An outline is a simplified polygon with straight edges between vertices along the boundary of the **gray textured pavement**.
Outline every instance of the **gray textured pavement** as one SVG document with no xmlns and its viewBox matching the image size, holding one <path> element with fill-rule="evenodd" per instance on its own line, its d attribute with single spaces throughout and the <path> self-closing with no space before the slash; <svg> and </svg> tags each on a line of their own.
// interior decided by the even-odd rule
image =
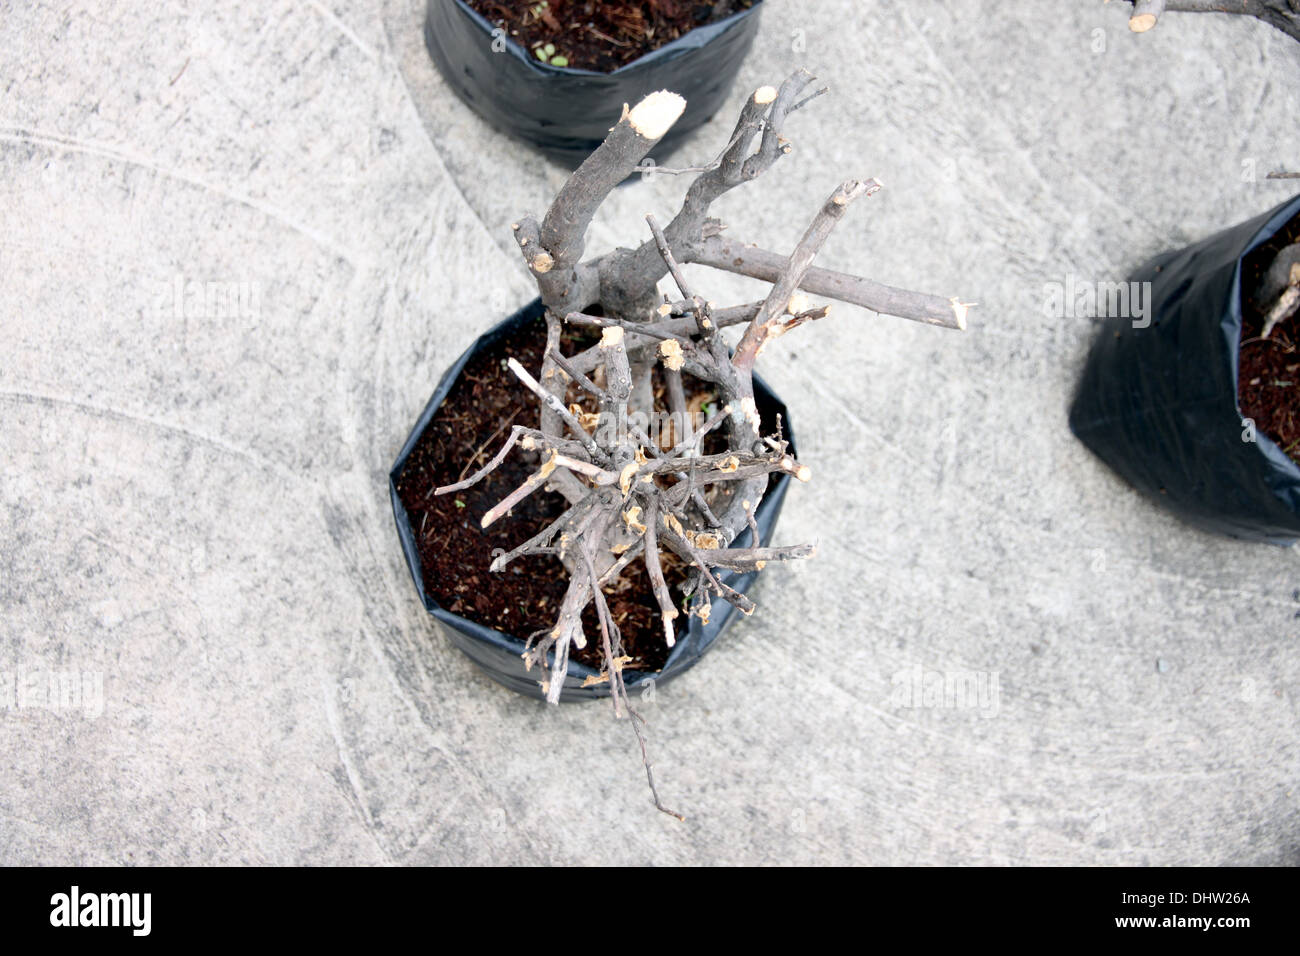
<svg viewBox="0 0 1300 956">
<path fill-rule="evenodd" d="M 888 188 L 852 211 L 822 260 L 887 282 L 979 302 L 966 333 L 942 331 L 845 307 L 766 351 L 761 372 L 788 398 L 815 480 L 791 491 L 777 538 L 820 546 L 813 563 L 766 572 L 754 617 L 739 623 L 701 665 L 646 703 L 661 791 L 689 817 L 683 825 L 653 811 L 630 730 L 599 704 L 548 710 L 491 684 L 441 638 L 417 602 L 392 529 L 385 474 L 438 376 L 478 332 L 534 295 L 507 228 L 520 213 L 542 211 L 564 173 L 488 128 L 449 93 L 421 47 L 421 0 L 193 3 L 0 4 L 0 663 L 17 697 L 54 674 L 90 676 L 78 706 L 0 708 L 0 863 L 1139 863 L 1300 863 L 1298 553 L 1196 533 L 1136 496 L 1069 435 L 1065 413 L 1094 323 L 1044 313 L 1045 282 L 1118 280 L 1144 258 L 1276 205 L 1296 189 L 1264 174 L 1300 165 L 1300 44 L 1246 18 L 1171 14 L 1149 35 L 1129 35 L 1122 3 L 1066 1 L 1019 1 L 766 2 L 760 34 L 731 100 L 806 64 L 833 90 L 790 122 L 794 151 L 764 180 L 718 205 L 733 234 L 787 250 L 830 188 L 846 176 L 878 176 Z M 619 191 L 591 232 L 593 250 L 641 238 L 645 212 L 670 215 L 685 183 L 663 178 Z M 900 698 L 899 675 L 966 675 L 995 693 L 981 706 L 939 707 Z M 244 296 L 177 310 L 176 280 L 236 286 Z M 721 303 L 754 297 L 754 283 L 697 270 L 698 284 Z M 680 155 L 708 159 L 727 141 L 731 115 L 706 126 Z"/>
</svg>

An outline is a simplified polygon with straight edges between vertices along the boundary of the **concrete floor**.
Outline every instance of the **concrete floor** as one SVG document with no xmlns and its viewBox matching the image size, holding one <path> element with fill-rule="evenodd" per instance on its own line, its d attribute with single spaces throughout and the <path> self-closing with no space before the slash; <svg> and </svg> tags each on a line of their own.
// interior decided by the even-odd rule
<svg viewBox="0 0 1300 956">
<path fill-rule="evenodd" d="M 883 281 L 979 302 L 964 335 L 846 308 L 765 352 L 762 370 L 790 402 L 813 481 L 790 494 L 777 540 L 819 544 L 812 563 L 766 572 L 754 617 L 739 623 L 699 667 L 645 703 L 662 794 L 689 819 L 681 825 L 651 807 L 630 729 L 599 704 L 548 710 L 494 686 L 445 643 L 417 602 L 392 529 L 385 474 L 439 374 L 480 330 L 534 295 L 507 228 L 524 211 L 542 212 L 564 173 L 486 127 L 446 90 L 421 48 L 421 0 L 37 4 L 0 2 L 0 729 L 0 863 L 531 863 L 1211 864 L 1299 862 L 1300 559 L 1295 551 L 1236 543 L 1190 530 L 1135 495 L 1070 437 L 1065 414 L 1095 323 L 1044 314 L 1046 282 L 1119 280 L 1144 258 L 1276 205 L 1297 187 L 1264 174 L 1300 166 L 1300 44 L 1245 17 L 1170 15 L 1149 35 L 1129 34 L 1123 3 L 1035 0 L 1032 26 L 996 0 L 767 1 L 759 38 L 731 99 L 807 64 L 833 91 L 791 121 L 792 156 L 717 207 L 735 235 L 787 250 L 835 182 L 877 175 L 888 188 L 852 211 L 822 259 Z M 670 215 L 685 183 L 664 178 L 620 190 L 591 232 L 592 249 L 640 240 L 644 212 Z M 958 709 L 900 697 L 905 676 L 968 678 L 997 695 Z M 242 286 L 241 308 L 176 309 L 176 280 Z M 697 283 L 721 303 L 754 296 L 755 283 L 696 270 Z M 681 153 L 709 159 L 728 139 L 731 115 L 707 125 Z M 55 704 L 44 699 L 50 674 L 88 679 Z"/>
</svg>

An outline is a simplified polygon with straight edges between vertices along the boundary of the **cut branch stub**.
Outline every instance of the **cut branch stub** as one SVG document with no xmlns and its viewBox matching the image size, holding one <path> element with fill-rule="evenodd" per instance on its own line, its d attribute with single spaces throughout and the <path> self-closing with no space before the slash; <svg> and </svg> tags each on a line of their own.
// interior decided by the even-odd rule
<svg viewBox="0 0 1300 956">
<path fill-rule="evenodd" d="M 1158 19 L 1165 10 L 1165 0 L 1135 0 L 1129 22 L 1130 31 L 1137 33 L 1146 32 L 1156 25 Z"/>
<path fill-rule="evenodd" d="M 512 226 L 516 241 L 526 262 L 535 275 L 539 276 L 550 272 L 555 263 L 553 256 L 542 247 L 540 237 L 540 227 L 534 218 L 526 217 Z"/>
<path fill-rule="evenodd" d="M 660 91 L 648 95 L 630 111 L 625 105 L 623 115 L 600 146 L 578 168 L 560 191 L 541 224 L 540 235 L 542 245 L 560 267 L 571 267 L 581 258 L 586 230 L 597 209 L 612 190 L 636 169 L 641 160 L 679 118 L 685 107 L 685 100 L 675 93 Z"/>
<path fill-rule="evenodd" d="M 532 242 L 532 224 L 522 219 L 516 232 L 526 260 L 538 281 L 544 304 L 558 315 L 584 307 L 598 298 L 598 278 L 595 268 L 579 269 L 587 231 L 593 216 L 610 192 L 636 169 L 644 157 L 680 117 L 686 101 L 674 92 L 658 91 L 647 96 L 629 111 L 624 105 L 624 113 L 603 142 L 568 179 L 537 229 L 537 242 Z"/>
</svg>

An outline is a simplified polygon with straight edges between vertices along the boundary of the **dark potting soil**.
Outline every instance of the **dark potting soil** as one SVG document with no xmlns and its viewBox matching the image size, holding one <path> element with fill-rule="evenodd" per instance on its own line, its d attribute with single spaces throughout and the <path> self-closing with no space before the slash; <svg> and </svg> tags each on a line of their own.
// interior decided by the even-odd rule
<svg viewBox="0 0 1300 956">
<path fill-rule="evenodd" d="M 1254 421 L 1256 429 L 1275 441 L 1295 462 L 1300 463 L 1300 349 L 1300 316 L 1293 316 L 1277 325 L 1266 340 L 1260 337 L 1269 303 L 1252 302 L 1252 294 L 1280 250 L 1300 240 L 1300 216 L 1295 216 L 1271 238 L 1243 259 L 1241 288 L 1243 321 L 1241 335 L 1238 396 L 1241 415 Z"/>
<path fill-rule="evenodd" d="M 505 366 L 510 355 L 535 374 L 540 370 L 545 344 L 545 321 L 540 317 L 519 334 L 479 353 L 469 362 L 413 450 L 396 485 L 417 542 L 426 592 L 446 609 L 475 622 L 526 640 L 532 633 L 552 627 L 567 586 L 567 573 L 555 556 L 524 556 L 497 574 L 488 570 L 494 549 L 510 550 L 544 529 L 565 511 L 565 499 L 557 493 L 537 491 L 486 530 L 479 527 L 482 516 L 537 469 L 541 457 L 516 446 L 497 469 L 470 489 L 435 497 L 433 489 L 460 481 L 483 466 L 497 452 L 514 424 L 538 428 L 537 404 Z M 628 670 L 661 670 L 668 657 L 657 606 L 643 562 L 636 559 L 605 591 L 610 611 L 621 632 Z M 571 650 L 571 657 L 599 671 L 603 661 L 599 625 L 591 604 L 583 615 L 587 647 Z M 662 555 L 666 581 L 676 597 L 687 575 L 684 564 L 669 552 Z M 715 397 L 706 384 L 686 378 L 687 397 L 696 406 Z M 566 332 L 562 350 L 569 355 L 598 339 Z M 582 403 L 588 412 L 598 411 L 592 400 L 572 385 L 565 404 Z M 720 428 L 705 438 L 707 453 L 725 450 Z"/>
<path fill-rule="evenodd" d="M 538 50 L 554 65 L 603 72 L 613 71 L 674 40 L 696 27 L 713 23 L 753 6 L 756 0 L 721 0 L 717 2 L 693 2 L 689 0 L 656 0 L 600 2 L 584 0 L 464 0 L 476 12 L 507 30 L 512 38 L 541 61 Z"/>
</svg>

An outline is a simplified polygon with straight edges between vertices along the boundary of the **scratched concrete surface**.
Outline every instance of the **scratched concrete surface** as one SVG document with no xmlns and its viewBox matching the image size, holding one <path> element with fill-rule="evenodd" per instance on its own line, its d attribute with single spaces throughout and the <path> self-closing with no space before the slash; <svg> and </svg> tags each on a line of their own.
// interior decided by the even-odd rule
<svg viewBox="0 0 1300 956">
<path fill-rule="evenodd" d="M 543 208 L 563 174 L 484 125 L 448 92 L 421 49 L 419 0 L 46 4 L 0 1 L 0 702 L 0 863 L 592 863 L 1155 864 L 1300 863 L 1296 552 L 1207 537 L 1140 500 L 1069 436 L 1065 410 L 1095 326 L 1044 314 L 1045 282 L 1118 280 L 1139 260 L 1277 204 L 1295 188 L 1263 174 L 1300 165 L 1300 45 L 1245 18 L 1170 14 L 1152 34 L 1130 36 L 1121 3 L 1035 0 L 1034 30 L 995 0 L 768 1 L 759 38 L 732 99 L 805 63 L 833 88 L 789 126 L 795 149 L 764 182 L 719 204 L 733 234 L 788 250 L 819 200 L 847 175 L 879 176 L 888 188 L 852 212 L 823 259 L 885 281 L 979 302 L 965 335 L 844 308 L 766 353 L 763 371 L 789 399 L 814 481 L 790 495 L 778 539 L 819 544 L 812 564 L 767 572 L 755 617 L 740 623 L 698 668 L 645 703 L 661 790 L 689 819 L 682 825 L 652 810 L 630 730 L 601 704 L 549 710 L 492 685 L 438 635 L 418 604 L 392 530 L 385 473 L 439 373 L 480 330 L 533 295 L 507 232 L 512 217 Z M 593 249 L 640 238 L 644 212 L 670 213 L 684 184 L 666 177 L 619 191 L 591 232 Z M 984 707 L 906 706 L 894 679 L 919 672 L 998 680 Z M 176 307 L 176 280 L 239 287 L 238 307 Z M 706 160 L 727 140 L 731 117 L 709 124 L 681 153 Z M 713 299 L 753 297 L 752 282 L 694 271 Z M 50 674 L 90 676 L 81 699 L 41 700 Z"/>
</svg>

